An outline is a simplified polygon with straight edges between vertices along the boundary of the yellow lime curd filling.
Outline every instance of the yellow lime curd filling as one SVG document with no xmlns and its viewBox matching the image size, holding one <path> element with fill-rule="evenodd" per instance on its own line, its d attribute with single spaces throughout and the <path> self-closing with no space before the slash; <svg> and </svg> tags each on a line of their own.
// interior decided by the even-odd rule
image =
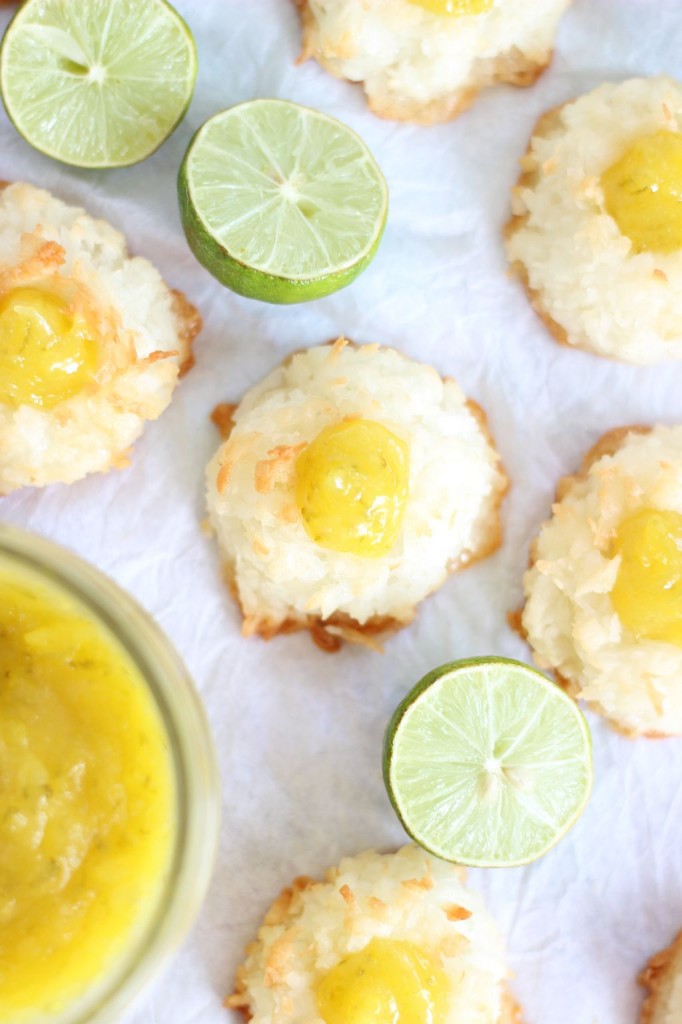
<svg viewBox="0 0 682 1024">
<path fill-rule="evenodd" d="M 436 956 L 412 942 L 375 938 L 361 951 L 349 955 L 327 973 L 318 984 L 316 993 L 318 1010 L 325 1024 L 434 1024 L 442 1024 L 447 1018 L 449 1002 L 450 983 Z"/>
<path fill-rule="evenodd" d="M 306 447 L 296 460 L 295 498 L 306 529 L 313 541 L 326 549 L 373 558 L 387 554 L 396 542 L 404 516 L 409 486 L 409 446 L 379 422 L 357 418 L 344 420 L 326 428 Z"/>
<path fill-rule="evenodd" d="M 487 12 L 492 8 L 494 0 L 409 0 L 413 4 L 436 14 L 450 16 L 476 15 Z"/>
<path fill-rule="evenodd" d="M 611 596 L 614 607 L 623 625 L 638 637 L 672 643 L 682 646 L 682 513 L 643 508 L 628 518 L 619 526 L 611 555 L 620 555 L 622 560 Z"/>
<path fill-rule="evenodd" d="M 606 211 L 616 222 L 621 233 L 630 239 L 635 253 L 647 252 L 664 254 L 678 251 L 682 246 L 682 133 L 660 130 L 641 138 L 614 164 L 603 173 L 601 181 Z"/>
<path fill-rule="evenodd" d="M 102 981 L 149 922 L 158 905 L 170 868 L 176 824 L 174 782 L 166 735 L 142 677 L 126 653 L 101 625 L 61 590 L 0 562 L 0 1022 L 25 1022 L 56 1014 L 85 994 L 92 984 Z"/>
<path fill-rule="evenodd" d="M 97 367 L 98 349 L 88 318 L 70 302 L 55 291 L 39 287 L 19 287 L 0 296 L 0 402 L 14 408 L 27 404 L 43 409 L 50 409 L 81 391 L 92 379 Z"/>
</svg>

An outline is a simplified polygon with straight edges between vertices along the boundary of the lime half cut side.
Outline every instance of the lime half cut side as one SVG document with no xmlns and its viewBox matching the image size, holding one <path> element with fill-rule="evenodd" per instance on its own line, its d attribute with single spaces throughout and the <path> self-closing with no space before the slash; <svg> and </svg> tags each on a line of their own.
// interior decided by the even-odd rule
<svg viewBox="0 0 682 1024">
<path fill-rule="evenodd" d="M 199 129 L 188 150 L 179 174 L 179 197 L 183 224 L 190 245 L 197 258 L 219 281 L 242 295 L 274 303 L 300 302 L 324 296 L 350 283 L 370 262 L 380 241 L 387 215 L 388 195 L 384 177 L 364 142 L 350 128 L 319 112 L 284 100 L 260 99 L 239 105 L 215 115 Z"/>
<path fill-rule="evenodd" d="M 0 86 L 7 113 L 21 135 L 34 148 L 65 163 L 86 168 L 105 168 L 129 165 L 141 161 L 159 147 L 183 117 L 192 98 L 197 69 L 196 47 L 190 30 L 176 11 L 164 0 L 26 0 L 6 30 L 0 53 Z"/>
<path fill-rule="evenodd" d="M 384 752 L 384 776 L 390 799 L 405 829 L 418 844 L 443 859 L 471 866 L 514 866 L 531 862 L 546 853 L 575 823 L 588 801 L 592 784 L 591 738 L 586 720 L 573 701 L 557 685 L 524 664 L 500 658 L 483 658 L 446 664 L 426 676 L 399 705 L 387 729 Z"/>
</svg>

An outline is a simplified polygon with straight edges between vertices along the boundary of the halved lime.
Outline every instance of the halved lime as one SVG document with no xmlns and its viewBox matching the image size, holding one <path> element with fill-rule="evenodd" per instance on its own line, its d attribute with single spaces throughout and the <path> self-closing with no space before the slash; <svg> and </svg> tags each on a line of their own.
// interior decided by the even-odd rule
<svg viewBox="0 0 682 1024">
<path fill-rule="evenodd" d="M 141 161 L 160 146 L 184 116 L 192 96 L 197 68 L 196 47 L 190 30 L 175 10 L 164 0 L 25 0 L 6 30 L 0 53 L 0 86 L 7 113 L 21 135 L 36 149 L 63 162 L 88 169 L 124 166 Z"/>
<path fill-rule="evenodd" d="M 442 666 L 425 677 L 399 705 L 387 729 L 384 750 L 384 778 L 391 801 L 408 834 L 419 844 L 442 859 L 473 866 L 513 866 L 528 863 L 546 853 L 576 822 L 589 799 L 592 783 L 591 739 L 586 720 L 573 701 L 560 688 L 538 672 L 519 662 L 494 657 L 455 662 Z"/>
<path fill-rule="evenodd" d="M 190 246 L 198 259 L 219 281 L 242 295 L 274 303 L 300 302 L 324 296 L 350 283 L 371 262 L 380 240 L 387 216 L 388 194 L 384 177 L 363 141 L 350 128 L 319 112 L 283 100 L 261 99 L 244 103 L 215 115 L 200 128 L 188 148 L 179 176 L 179 195 L 182 221 Z"/>
</svg>

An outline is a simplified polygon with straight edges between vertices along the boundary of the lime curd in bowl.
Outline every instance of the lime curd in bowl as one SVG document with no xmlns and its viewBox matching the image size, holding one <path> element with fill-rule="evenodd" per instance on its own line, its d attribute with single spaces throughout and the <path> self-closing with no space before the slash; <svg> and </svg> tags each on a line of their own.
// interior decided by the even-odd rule
<svg viewBox="0 0 682 1024">
<path fill-rule="evenodd" d="M 209 879 L 217 833 L 219 800 L 210 733 L 188 678 L 167 642 L 141 610 L 107 580 L 75 558 L 38 539 L 0 525 L 0 1024 L 114 1020 L 148 975 L 173 948 L 197 911 Z"/>
</svg>

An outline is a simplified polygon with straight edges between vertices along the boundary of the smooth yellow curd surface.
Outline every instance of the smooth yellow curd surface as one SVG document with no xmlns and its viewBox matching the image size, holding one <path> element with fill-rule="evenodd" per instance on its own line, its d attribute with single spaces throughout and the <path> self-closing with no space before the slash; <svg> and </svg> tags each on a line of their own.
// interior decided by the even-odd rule
<svg viewBox="0 0 682 1024">
<path fill-rule="evenodd" d="M 368 557 L 379 557 L 389 552 L 397 539 L 403 519 L 409 488 L 409 446 L 380 423 L 359 418 L 345 420 L 324 429 L 298 457 L 296 464 L 296 501 L 308 534 L 320 546 L 331 550 Z"/>
<path fill-rule="evenodd" d="M 450 16 L 474 15 L 488 12 L 492 7 L 495 0 L 408 0 L 413 4 L 436 14 Z"/>
<path fill-rule="evenodd" d="M 631 240 L 635 252 L 672 253 L 682 248 L 682 133 L 661 130 L 645 136 L 634 143 L 624 156 L 604 172 L 601 179 L 606 211 L 616 222 L 621 232 Z"/>
<path fill-rule="evenodd" d="M 441 1024 L 446 1019 L 449 1000 L 450 982 L 435 956 L 409 941 L 375 938 L 361 951 L 348 956 L 323 977 L 317 988 L 317 1005 L 325 1024 Z"/>
<path fill-rule="evenodd" d="M 39 408 L 50 409 L 81 391 L 92 379 L 97 367 L 98 347 L 86 318 L 61 296 L 51 291 L 35 287 L 19 287 L 0 297 L 0 402 L 15 408 L 26 403 Z"/>
<path fill-rule="evenodd" d="M 166 735 L 142 677 L 122 648 L 102 626 L 64 592 L 32 575 L 19 574 L 0 560 L 0 1022 L 35 1021 L 43 1013 L 54 1014 L 79 997 L 111 968 L 155 909 L 170 866 L 175 828 L 175 787 Z"/>
<path fill-rule="evenodd" d="M 622 561 L 611 596 L 614 607 L 624 626 L 639 637 L 673 643 L 682 646 L 682 513 L 644 508 L 627 518 L 618 529 L 612 554 L 621 556 Z"/>
</svg>

